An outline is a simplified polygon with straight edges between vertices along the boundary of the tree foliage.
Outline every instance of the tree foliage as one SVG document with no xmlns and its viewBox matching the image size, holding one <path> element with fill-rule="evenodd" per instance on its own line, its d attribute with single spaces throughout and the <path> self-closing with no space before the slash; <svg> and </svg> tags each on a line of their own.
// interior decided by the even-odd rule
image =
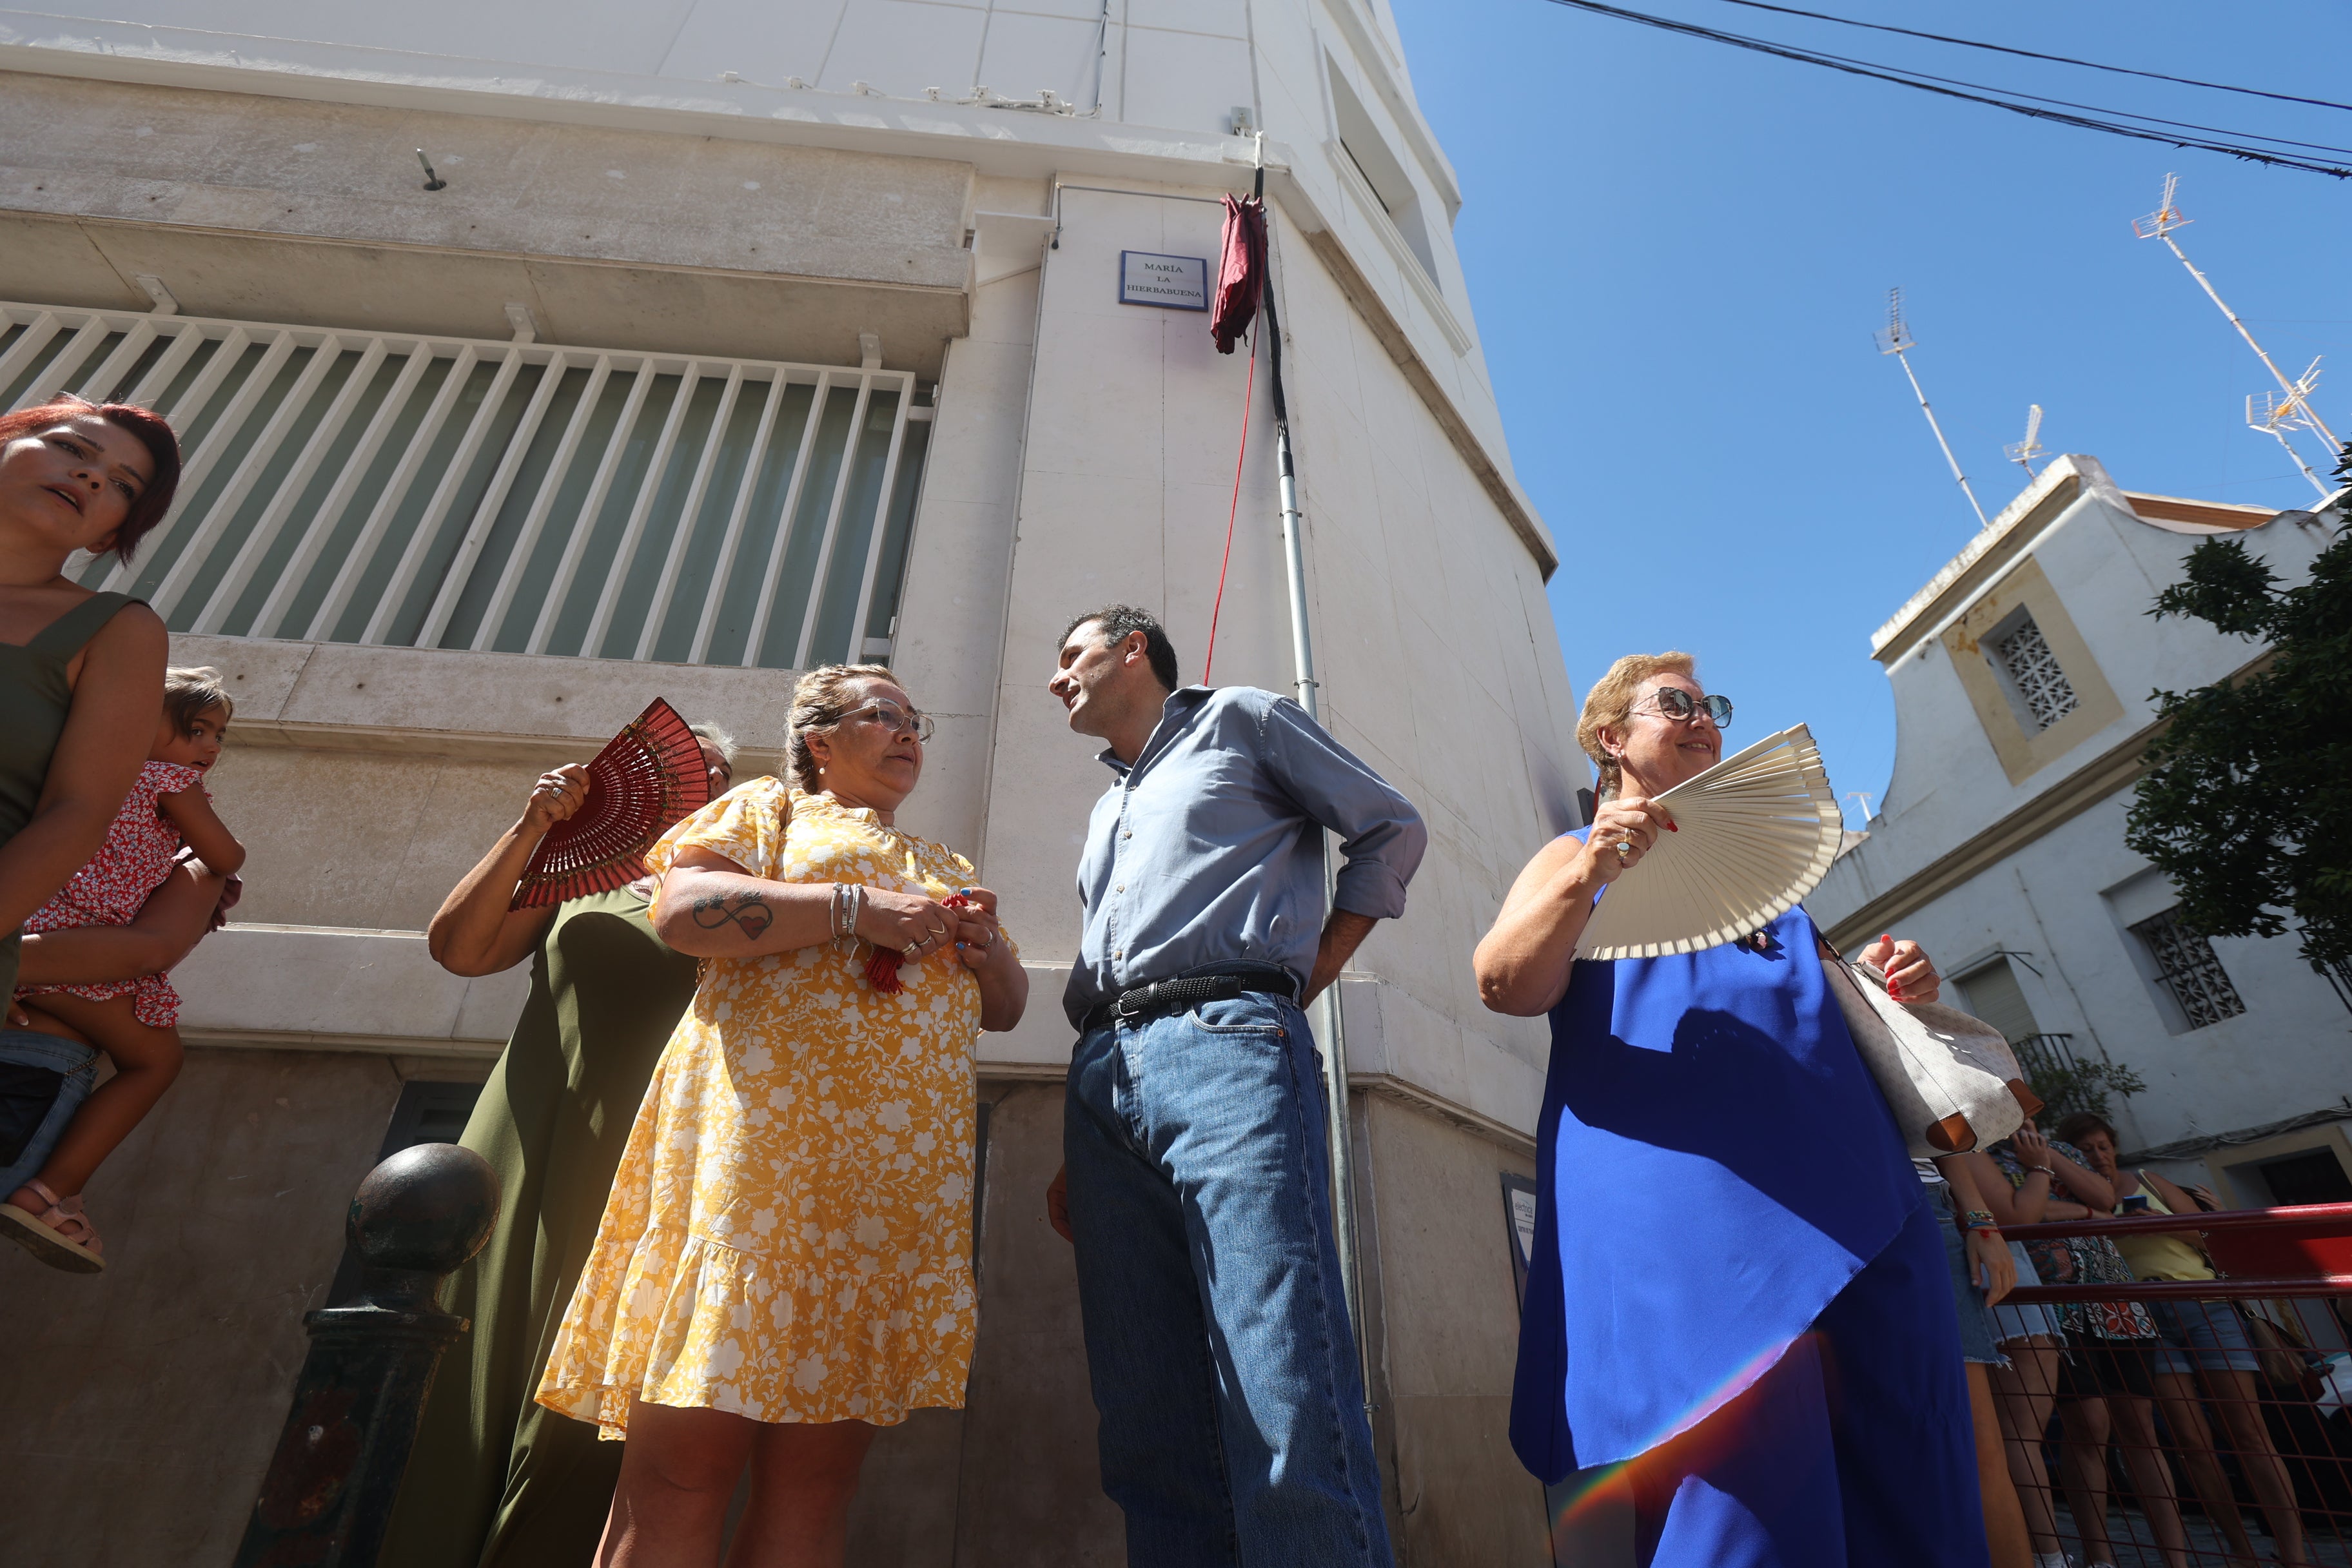
<svg viewBox="0 0 2352 1568">
<path fill-rule="evenodd" d="M 2100 1061 L 2044 1066 L 2028 1074 L 2028 1085 L 2046 1104 L 2039 1118 L 2043 1126 L 2054 1126 L 2067 1116 L 2084 1110 L 2108 1120 L 2116 1114 L 2109 1095 L 2133 1096 L 2145 1091 L 2147 1085 L 2136 1070 L 2124 1064 Z"/>
<path fill-rule="evenodd" d="M 2297 924 L 2302 955 L 2317 970 L 2352 970 L 2352 527 L 2340 527 L 2303 584 L 2286 588 L 2232 536 L 2208 539 L 2189 554 L 2185 578 L 2158 595 L 2152 615 L 2196 619 L 2268 648 L 2268 658 L 2245 677 L 2190 690 L 2155 692 L 2165 728 L 2153 743 L 2128 820 L 2126 843 L 2162 869 L 2179 890 L 2185 921 L 2208 936 L 2279 935 Z M 2336 475 L 2352 479 L 2352 444 L 2348 444 Z"/>
</svg>

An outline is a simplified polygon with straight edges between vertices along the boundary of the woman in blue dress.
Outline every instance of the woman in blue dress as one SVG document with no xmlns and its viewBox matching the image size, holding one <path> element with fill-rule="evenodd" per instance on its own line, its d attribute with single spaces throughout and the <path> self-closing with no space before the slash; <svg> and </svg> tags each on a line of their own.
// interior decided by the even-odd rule
<svg viewBox="0 0 2352 1568">
<path fill-rule="evenodd" d="M 1550 1015 L 1553 1044 L 1538 1138 L 1540 1200 L 1512 1412 L 1512 1442 L 1523 1463 L 1547 1484 L 1611 1466 L 1632 1492 L 1641 1563 L 1676 1568 L 1980 1568 L 1988 1560 L 1967 1388 L 1942 1237 L 1890 1111 L 1855 1049 L 1823 975 L 1824 942 L 1801 908 L 1790 910 L 1752 937 L 1682 956 L 1576 962 L 1573 952 L 1597 897 L 1673 826 L 1653 798 L 1717 763 L 1730 704 L 1704 693 L 1685 654 L 1621 658 L 1589 695 L 1577 736 L 1600 768 L 1602 800 L 1591 830 L 1554 840 L 1522 872 L 1475 960 L 1486 1005 L 1511 1016 Z M 1903 1001 L 1933 1000 L 1939 981 L 1916 944 L 1881 938 L 1870 952 Z"/>
</svg>

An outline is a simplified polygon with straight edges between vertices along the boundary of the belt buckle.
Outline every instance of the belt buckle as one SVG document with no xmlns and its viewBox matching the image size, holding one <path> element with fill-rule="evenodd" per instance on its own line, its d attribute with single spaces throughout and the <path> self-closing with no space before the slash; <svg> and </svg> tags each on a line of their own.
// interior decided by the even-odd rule
<svg viewBox="0 0 2352 1568">
<path fill-rule="evenodd" d="M 1112 1001 L 1112 1015 L 1115 1019 L 1129 1022 L 1144 1014 L 1158 989 L 1157 983 L 1137 990 L 1122 994 Z M 1130 1005 L 1130 998 L 1135 998 L 1134 1005 Z"/>
</svg>

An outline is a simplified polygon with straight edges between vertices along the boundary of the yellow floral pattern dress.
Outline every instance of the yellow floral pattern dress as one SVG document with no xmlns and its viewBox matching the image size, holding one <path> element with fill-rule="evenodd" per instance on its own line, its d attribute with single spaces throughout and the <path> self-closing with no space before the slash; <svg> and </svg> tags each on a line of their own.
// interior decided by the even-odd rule
<svg viewBox="0 0 2352 1568">
<path fill-rule="evenodd" d="M 977 1306 L 970 1260 L 979 985 L 952 950 L 901 966 L 902 993 L 877 992 L 863 973 L 873 948 L 824 943 L 779 955 L 706 962 L 696 996 L 665 1050 L 632 1131 L 592 1254 L 552 1346 L 538 1401 L 623 1437 L 632 1394 L 656 1405 L 720 1409 L 770 1423 L 900 1422 L 910 1408 L 963 1405 Z M 949 849 L 882 825 L 876 815 L 764 778 L 738 787 L 676 826 L 647 857 L 657 873 L 690 846 L 727 857 L 755 877 L 788 883 L 854 882 L 941 899 L 974 880 L 971 863 Z"/>
</svg>

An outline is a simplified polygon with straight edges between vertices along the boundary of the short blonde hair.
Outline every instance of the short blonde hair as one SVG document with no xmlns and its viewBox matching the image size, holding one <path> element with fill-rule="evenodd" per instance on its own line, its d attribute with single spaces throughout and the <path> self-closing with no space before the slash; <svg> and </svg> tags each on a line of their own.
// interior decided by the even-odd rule
<svg viewBox="0 0 2352 1568">
<path fill-rule="evenodd" d="M 1598 797 L 1615 795 L 1622 784 L 1620 763 L 1603 749 L 1600 731 L 1604 728 L 1625 728 L 1643 683 L 1661 673 L 1695 677 L 1695 657 L 1676 650 L 1663 653 L 1627 655 L 1617 659 L 1601 679 L 1590 689 L 1576 731 L 1576 741 L 1594 763 L 1599 777 Z"/>
<path fill-rule="evenodd" d="M 816 794 L 822 789 L 817 763 L 804 739 L 809 733 L 831 731 L 862 701 L 859 683 L 876 679 L 900 685 L 891 669 L 880 664 L 829 665 L 807 672 L 795 686 L 787 745 L 788 764 L 794 782 L 804 793 Z"/>
</svg>

